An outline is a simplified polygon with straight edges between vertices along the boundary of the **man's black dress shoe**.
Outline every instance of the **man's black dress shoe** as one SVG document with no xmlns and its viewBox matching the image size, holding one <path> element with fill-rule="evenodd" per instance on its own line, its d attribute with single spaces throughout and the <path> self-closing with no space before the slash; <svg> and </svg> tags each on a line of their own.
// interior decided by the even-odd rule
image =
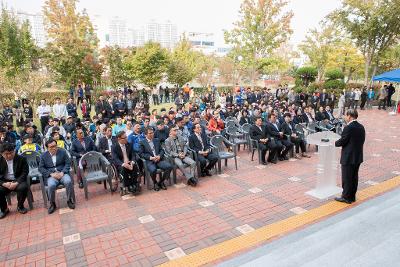
<svg viewBox="0 0 400 267">
<path fill-rule="evenodd" d="M 335 197 L 335 199 L 333 200 L 340 202 L 348 204 L 351 204 L 352 202 L 352 201 L 345 199 L 341 197 Z"/>
<path fill-rule="evenodd" d="M 2 219 L 6 217 L 10 211 L 8 208 L 4 211 L 0 211 L 0 219 Z"/>
<path fill-rule="evenodd" d="M 153 190 L 155 191 L 159 191 L 160 189 L 159 185 L 157 183 L 155 184 L 154 185 Z"/>
<path fill-rule="evenodd" d="M 209 176 L 213 176 L 212 175 L 209 170 L 205 170 L 205 175 Z"/>
<path fill-rule="evenodd" d="M 267 162 L 263 161 L 260 163 L 263 165 L 267 165 Z"/>
<path fill-rule="evenodd" d="M 49 209 L 48 210 L 48 214 L 52 214 L 56 209 L 56 204 L 55 203 L 51 203 Z"/>
<path fill-rule="evenodd" d="M 67 203 L 68 207 L 71 209 L 75 209 L 75 203 L 72 202 L 72 200 L 68 200 Z"/>
<path fill-rule="evenodd" d="M 17 207 L 17 211 L 21 214 L 25 214 L 29 211 L 23 206 L 21 207 Z"/>
<path fill-rule="evenodd" d="M 193 186 L 194 188 L 197 184 L 197 182 L 193 177 L 189 179 L 187 183 L 187 184 Z"/>
<path fill-rule="evenodd" d="M 167 190 L 167 188 L 165 184 L 163 183 L 165 182 L 161 182 L 160 184 L 159 182 L 159 187 L 164 190 Z"/>
<path fill-rule="evenodd" d="M 79 183 L 79 188 L 82 189 L 84 188 L 83 182 L 81 180 Z"/>
</svg>

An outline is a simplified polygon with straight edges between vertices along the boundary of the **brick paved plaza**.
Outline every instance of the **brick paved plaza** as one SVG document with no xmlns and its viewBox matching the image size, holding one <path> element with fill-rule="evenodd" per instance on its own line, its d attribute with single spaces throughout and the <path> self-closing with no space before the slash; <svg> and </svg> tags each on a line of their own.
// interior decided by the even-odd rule
<svg viewBox="0 0 400 267">
<path fill-rule="evenodd" d="M 64 193 L 57 194 L 57 205 L 60 209 L 53 215 L 47 214 L 38 185 L 33 186 L 34 201 L 34 209 L 24 216 L 16 213 L 16 198 L 12 199 L 11 214 L 1 222 L 0 253 L 0 266 L 153 266 L 239 236 L 247 232 L 323 205 L 332 199 L 321 201 L 304 194 L 315 185 L 317 155 L 314 147 L 310 147 L 312 159 L 293 160 L 265 166 L 258 165 L 257 156 L 253 162 L 247 150 L 239 153 L 238 165 L 239 171 L 235 170 L 233 161 L 228 162 L 228 167 L 223 169 L 223 174 L 202 179 L 196 188 L 181 185 L 179 176 L 177 185 L 160 192 L 146 191 L 140 196 L 122 199 L 118 193 L 112 195 L 103 189 L 103 185 L 89 184 L 89 200 L 85 201 L 83 191 L 76 187 L 77 207 L 72 211 L 67 208 Z M 367 134 L 364 156 L 364 163 L 361 167 L 359 189 L 366 188 L 389 179 L 400 174 L 399 156 L 400 152 L 400 119 L 383 111 L 360 111 L 360 120 L 366 128 Z"/>
</svg>

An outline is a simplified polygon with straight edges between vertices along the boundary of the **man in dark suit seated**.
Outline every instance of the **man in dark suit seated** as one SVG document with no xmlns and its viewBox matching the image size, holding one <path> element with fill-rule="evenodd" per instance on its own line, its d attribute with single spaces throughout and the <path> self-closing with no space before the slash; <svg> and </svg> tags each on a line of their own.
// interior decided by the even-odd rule
<svg viewBox="0 0 400 267">
<path fill-rule="evenodd" d="M 306 152 L 306 146 L 305 141 L 298 136 L 295 130 L 295 126 L 293 122 L 292 121 L 291 114 L 286 112 L 284 116 L 285 122 L 281 125 L 281 129 L 284 134 L 284 137 L 285 135 L 288 141 L 289 139 L 291 143 L 295 144 L 296 149 L 296 153 L 295 158 L 300 159 L 303 157 L 310 158 L 310 157 Z M 301 155 L 300 152 L 300 148 L 301 150 Z"/>
<path fill-rule="evenodd" d="M 28 193 L 28 189 L 27 178 L 29 171 L 29 167 L 27 162 L 25 158 L 15 153 L 15 145 L 11 143 L 3 143 L 0 148 L 1 157 L 0 158 L 0 209 L 1 207 L 0 215 L 0 219 L 5 218 L 9 212 L 7 205 L 6 196 L 14 190 L 17 194 L 17 198 L 18 200 L 17 211 L 22 214 L 26 214 L 28 210 L 24 207 L 24 203 Z"/>
<path fill-rule="evenodd" d="M 76 139 L 72 141 L 71 150 L 71 156 L 76 158 L 77 165 L 79 162 L 82 156 L 88 152 L 93 151 L 97 150 L 96 149 L 95 145 L 91 137 L 87 136 L 85 138 L 83 130 L 80 128 L 76 130 Z M 78 168 L 78 172 L 77 175 L 79 183 L 79 188 L 83 188 L 83 183 L 82 178 L 80 172 L 80 168 Z"/>
<path fill-rule="evenodd" d="M 251 126 L 249 134 L 250 134 L 250 138 L 257 141 L 259 146 L 259 148 L 261 151 L 261 161 L 263 165 L 267 164 L 265 159 L 266 155 L 268 149 L 270 149 L 270 153 L 268 158 L 268 162 L 273 162 L 277 151 L 276 146 L 272 147 L 265 128 L 262 124 L 262 118 L 260 117 L 256 117 L 255 120 L 255 125 Z"/>
<path fill-rule="evenodd" d="M 331 109 L 330 106 L 326 106 L 324 114 L 326 119 L 327 119 L 331 122 L 332 122 L 336 119 L 335 118 Z"/>
<path fill-rule="evenodd" d="M 309 106 L 307 106 L 304 110 L 303 117 L 303 121 L 308 124 L 309 123 L 310 123 L 315 121 L 311 113 L 312 108 Z"/>
<path fill-rule="evenodd" d="M 197 153 L 197 157 L 200 162 L 201 175 L 202 177 L 206 176 L 212 176 L 210 170 L 214 167 L 218 160 L 218 155 L 212 152 L 210 145 L 206 136 L 204 132 L 202 132 L 202 126 L 198 123 L 193 124 L 193 134 L 190 135 L 189 140 L 189 147 Z M 209 163 L 207 164 L 207 159 Z"/>
<path fill-rule="evenodd" d="M 319 122 L 324 121 L 326 120 L 324 108 L 325 107 L 321 106 L 320 105 L 319 110 L 316 114 L 315 116 L 315 120 Z"/>
<path fill-rule="evenodd" d="M 266 129 L 267 133 L 271 138 L 277 147 L 278 151 L 278 158 L 280 161 L 287 160 L 289 159 L 287 155 L 293 145 L 289 140 L 285 140 L 283 132 L 281 131 L 279 123 L 276 120 L 276 116 L 274 113 L 270 113 L 269 115 L 268 113 L 268 120 L 269 120 L 266 125 Z"/>
<path fill-rule="evenodd" d="M 113 143 L 112 148 L 112 161 L 117 168 L 119 173 L 123 176 L 123 183 L 125 187 L 128 187 L 128 191 L 134 194 L 140 192 L 141 190 L 140 182 L 138 180 L 139 174 L 137 161 L 137 155 L 133 150 L 132 146 L 128 144 L 127 137 L 126 133 L 123 131 L 119 131 L 116 136 L 117 141 Z"/>
<path fill-rule="evenodd" d="M 49 200 L 50 206 L 47 213 L 52 214 L 56 209 L 55 198 L 55 194 L 56 190 L 59 185 L 64 185 L 66 189 L 67 199 L 67 204 L 70 209 L 75 209 L 75 203 L 73 202 L 74 196 L 73 182 L 70 173 L 70 159 L 67 154 L 66 150 L 58 148 L 57 143 L 54 139 L 50 138 L 45 144 L 47 151 L 41 155 L 39 166 L 39 172 L 43 175 L 44 183 L 47 184 L 47 193 Z"/>
<path fill-rule="evenodd" d="M 336 201 L 343 202 L 349 204 L 356 201 L 356 195 L 359 176 L 358 177 L 359 168 L 363 160 L 363 147 L 365 140 L 365 131 L 364 126 L 357 121 L 358 116 L 358 112 L 352 108 L 346 111 L 345 121 L 347 122 L 347 126 L 343 130 L 341 138 L 335 142 L 335 147 L 342 147 L 340 162 L 342 171 L 342 185 L 343 191 L 340 198 L 335 198 Z"/>
<path fill-rule="evenodd" d="M 112 146 L 117 142 L 117 138 L 112 136 L 112 128 L 109 126 L 107 126 L 105 130 L 105 136 L 101 137 L 99 141 L 98 150 L 101 153 L 111 162 L 112 162 L 112 153 L 111 155 L 112 150 Z"/>
<path fill-rule="evenodd" d="M 164 182 L 165 180 L 169 179 L 171 172 L 173 168 L 172 164 L 165 160 L 164 159 L 164 152 L 161 146 L 160 141 L 156 138 L 154 138 L 154 131 L 152 127 L 145 127 L 144 132 L 146 138 L 140 142 L 140 157 L 145 159 L 145 163 L 152 179 L 154 184 L 154 190 L 159 192 L 160 188 L 167 191 L 167 188 Z M 163 175 L 158 183 L 156 179 L 157 172 L 157 168 L 163 170 Z"/>
</svg>

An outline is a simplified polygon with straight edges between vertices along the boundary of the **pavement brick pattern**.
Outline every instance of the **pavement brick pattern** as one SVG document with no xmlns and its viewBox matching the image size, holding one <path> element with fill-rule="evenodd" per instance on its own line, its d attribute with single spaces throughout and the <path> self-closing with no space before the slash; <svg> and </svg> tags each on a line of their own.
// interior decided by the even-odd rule
<svg viewBox="0 0 400 267">
<path fill-rule="evenodd" d="M 16 198 L 12 198 L 11 214 L 1 222 L 0 235 L 0 266 L 155 266 L 236 237 L 267 225 L 320 206 L 330 201 L 316 199 L 304 194 L 315 185 L 317 155 L 312 153 L 316 149 L 311 145 L 310 150 L 312 158 L 279 163 L 275 165 L 259 166 L 256 156 L 254 161 L 250 161 L 250 153 L 241 150 L 236 172 L 233 162 L 228 162 L 228 167 L 223 167 L 223 175 L 201 178 L 200 183 L 196 188 L 180 185 L 159 192 L 145 191 L 141 196 L 121 198 L 118 193 L 112 195 L 104 190 L 102 185 L 89 184 L 89 200 L 85 201 L 83 191 L 77 188 L 77 208 L 71 212 L 67 207 L 64 192 L 57 194 L 58 212 L 49 216 L 44 208 L 39 185 L 33 186 L 34 201 L 34 209 L 24 216 L 15 212 Z M 360 121 L 365 125 L 367 132 L 367 140 L 364 153 L 365 161 L 360 170 L 360 189 L 372 186 L 400 174 L 400 117 L 390 116 L 385 111 L 360 111 Z"/>
</svg>

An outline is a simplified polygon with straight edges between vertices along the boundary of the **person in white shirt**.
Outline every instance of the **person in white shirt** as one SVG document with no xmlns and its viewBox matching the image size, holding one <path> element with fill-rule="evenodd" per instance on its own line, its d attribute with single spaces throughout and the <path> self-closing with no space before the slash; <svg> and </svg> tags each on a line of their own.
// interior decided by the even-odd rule
<svg viewBox="0 0 400 267">
<path fill-rule="evenodd" d="M 51 111 L 51 109 L 49 105 L 48 106 L 45 99 L 42 99 L 40 104 L 37 109 L 37 114 L 40 120 L 42 133 L 44 132 L 45 128 L 48 124 L 49 118 Z"/>
<path fill-rule="evenodd" d="M 361 92 L 360 89 L 357 88 L 354 92 L 354 99 L 355 105 L 354 109 L 357 110 L 357 108 L 359 105 L 360 100 L 361 96 Z"/>
<path fill-rule="evenodd" d="M 53 121 L 53 126 L 49 128 L 45 134 L 46 138 L 50 138 L 51 133 L 52 133 L 54 128 L 58 128 L 59 130 L 59 134 L 65 138 L 66 138 L 67 134 L 67 133 L 64 128 L 64 127 L 60 125 L 60 120 L 58 118 L 54 118 Z"/>
<path fill-rule="evenodd" d="M 65 105 L 61 103 L 61 101 L 59 97 L 58 96 L 55 100 L 55 104 L 53 106 L 53 110 L 54 118 L 58 118 L 62 123 L 63 124 L 65 123 L 65 119 L 68 115 L 67 110 Z"/>
</svg>

